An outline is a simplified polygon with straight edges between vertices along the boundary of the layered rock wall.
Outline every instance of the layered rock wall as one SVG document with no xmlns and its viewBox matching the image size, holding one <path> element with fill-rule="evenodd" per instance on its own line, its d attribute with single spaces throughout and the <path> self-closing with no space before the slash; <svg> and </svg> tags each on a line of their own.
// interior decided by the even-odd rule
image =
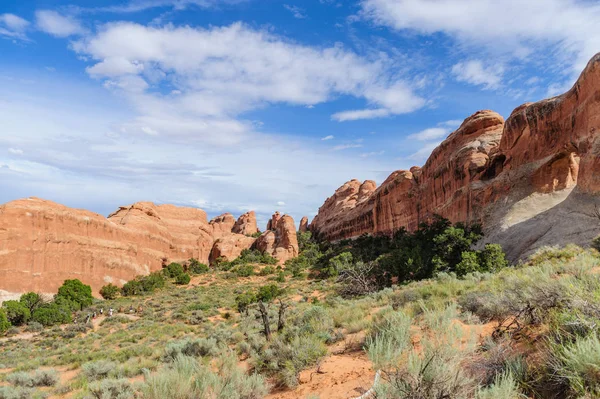
<svg viewBox="0 0 600 399">
<path fill-rule="evenodd" d="M 125 207 L 121 207 L 107 218 L 89 211 L 71 208 L 35 197 L 11 202 L 0 206 L 0 293 L 9 294 L 30 291 L 53 293 L 66 279 L 77 278 L 90 285 L 96 293 L 103 285 L 111 282 L 120 285 L 138 275 L 143 275 L 161 269 L 165 262 L 184 261 L 194 257 L 205 264 L 219 257 L 231 260 L 239 256 L 242 250 L 252 248 L 257 240 L 249 234 L 257 232 L 255 215 L 253 211 L 243 215 L 236 221 L 231 214 L 224 214 L 208 222 L 206 213 L 199 209 L 141 202 Z M 270 254 L 283 261 L 297 255 L 297 251 L 289 251 L 287 245 L 294 239 L 290 237 L 276 242 Z M 282 236 L 286 237 L 297 234 L 293 228 Z"/>
<path fill-rule="evenodd" d="M 526 104 L 515 109 L 505 123 L 500 115 L 492 111 L 479 111 L 465 120 L 462 125 L 434 150 L 423 167 L 414 167 L 409 171 L 396 171 L 377 189 L 372 181 L 360 182 L 354 179 L 341 186 L 323 205 L 310 225 L 311 230 L 321 237 L 330 240 L 352 238 L 365 234 L 390 234 L 401 228 L 413 230 L 437 213 L 455 222 L 482 223 L 490 238 L 505 245 L 511 258 L 518 258 L 541 245 L 575 242 L 583 244 L 599 231 L 600 223 L 590 215 L 600 190 L 600 53 L 592 59 L 573 88 L 563 95 L 536 103 Z M 578 224 L 578 231 L 574 230 L 573 224 Z"/>
</svg>

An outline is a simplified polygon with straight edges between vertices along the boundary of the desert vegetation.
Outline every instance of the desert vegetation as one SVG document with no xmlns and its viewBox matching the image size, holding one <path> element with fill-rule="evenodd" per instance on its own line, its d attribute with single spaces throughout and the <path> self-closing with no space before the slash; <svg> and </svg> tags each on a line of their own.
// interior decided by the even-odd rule
<svg viewBox="0 0 600 399">
<path fill-rule="evenodd" d="M 108 283 L 101 291 L 104 300 L 92 298 L 89 287 L 77 280 L 67 280 L 52 299 L 29 292 L 16 301 L 5 301 L 0 312 L 0 329 L 5 337 L 0 340 L 0 398 L 248 398 L 329 397 L 307 383 L 328 373 L 321 368 L 331 359 L 358 359 L 372 370 L 368 381 L 347 381 L 353 390 L 339 394 L 356 398 L 371 388 L 372 398 L 590 398 L 600 396 L 600 343 L 597 326 L 600 320 L 600 255 L 597 250 L 575 247 L 543 248 L 525 262 L 509 266 L 499 246 L 484 246 L 480 251 L 471 248 L 482 237 L 476 226 L 466 227 L 438 219 L 413 233 L 401 232 L 392 238 L 366 237 L 333 245 L 319 242 L 306 233 L 299 234 L 301 255 L 282 266 L 256 251 L 246 251 L 233 262 L 218 261 L 211 268 L 192 259 L 182 263 L 167 263 L 162 271 L 134 279 L 120 288 Z M 107 309 L 115 310 L 108 318 Z"/>
</svg>

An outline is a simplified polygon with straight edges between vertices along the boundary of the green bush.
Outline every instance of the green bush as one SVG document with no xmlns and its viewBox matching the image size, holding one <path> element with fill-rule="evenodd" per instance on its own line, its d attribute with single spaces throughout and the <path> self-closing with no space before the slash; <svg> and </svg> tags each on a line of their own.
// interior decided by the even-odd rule
<svg viewBox="0 0 600 399">
<path fill-rule="evenodd" d="M 456 275 L 460 277 L 465 276 L 466 274 L 475 272 L 481 269 L 479 262 L 479 257 L 477 252 L 471 251 L 466 251 L 462 253 L 462 258 L 460 262 L 456 266 Z"/>
<path fill-rule="evenodd" d="M 117 363 L 107 360 L 97 360 L 99 361 L 90 362 L 83 364 L 81 368 L 83 373 L 89 381 L 94 381 L 107 378 L 117 367 Z"/>
<path fill-rule="evenodd" d="M 30 292 L 25 294 L 21 295 L 20 300 L 19 300 L 24 306 L 28 308 L 31 314 L 38 308 L 44 304 L 44 301 L 42 297 L 38 294 L 33 292 Z"/>
<path fill-rule="evenodd" d="M 555 378 L 560 382 L 566 381 L 575 397 L 596 397 L 600 396 L 600 376 L 599 372 L 600 358 L 600 340 L 596 334 L 592 334 L 587 337 L 581 337 L 577 339 L 572 343 L 557 343 L 552 346 L 552 353 L 553 357 L 551 364 Z"/>
<path fill-rule="evenodd" d="M 19 326 L 23 325 L 27 323 L 31 317 L 30 309 L 24 305 L 20 302 L 15 300 L 9 300 L 3 302 L 2 306 L 10 323 L 15 326 Z"/>
<path fill-rule="evenodd" d="M 10 374 L 6 377 L 6 380 L 13 385 L 21 387 L 50 387 L 55 385 L 58 383 L 59 379 L 57 372 L 51 369 L 52 370 L 37 370 L 29 373 L 27 372 L 17 372 Z"/>
<path fill-rule="evenodd" d="M 31 332 L 41 332 L 44 328 L 44 326 L 42 324 L 35 321 L 30 321 L 27 326 L 26 329 L 26 331 Z"/>
<path fill-rule="evenodd" d="M 74 304 L 76 304 L 78 309 L 80 310 L 91 305 L 93 301 L 92 291 L 90 286 L 83 284 L 80 280 L 76 279 L 66 280 L 60 288 L 59 286 L 58 292 L 55 297 L 55 299 L 62 298 Z"/>
<path fill-rule="evenodd" d="M 184 273 L 184 269 L 182 265 L 178 263 L 172 262 L 174 263 L 170 263 L 167 267 L 163 269 L 163 271 L 166 277 L 171 278 L 175 278 Z"/>
<path fill-rule="evenodd" d="M 592 240 L 592 245 L 591 243 L 592 248 L 597 249 L 595 250 L 600 251 L 600 236 L 599 236 Z"/>
<path fill-rule="evenodd" d="M 39 323 L 45 326 L 50 326 L 59 324 L 70 323 L 72 319 L 71 309 L 64 305 L 60 305 L 55 302 L 46 304 L 39 308 L 35 310 L 32 316 L 32 321 Z"/>
<path fill-rule="evenodd" d="M 191 279 L 189 274 L 185 273 L 178 275 L 175 280 L 175 283 L 179 285 L 186 285 L 190 283 Z"/>
<path fill-rule="evenodd" d="M 189 259 L 189 264 L 188 269 L 190 273 L 195 274 L 203 274 L 208 272 L 209 270 L 209 266 L 205 264 L 201 263 L 197 260 L 193 258 Z"/>
<path fill-rule="evenodd" d="M 120 292 L 120 288 L 115 285 L 111 283 L 109 283 L 109 284 L 102 287 L 99 292 L 102 297 L 106 300 L 113 300 L 117 298 Z"/>
<path fill-rule="evenodd" d="M 140 295 L 149 294 L 153 292 L 157 289 L 162 289 L 165 285 L 165 279 L 163 273 L 159 272 L 154 272 L 146 276 L 139 276 L 135 279 L 128 282 L 121 288 L 121 294 L 124 296 L 133 296 Z"/>
<path fill-rule="evenodd" d="M 135 397 L 135 391 L 131 383 L 125 379 L 105 379 L 103 380 L 94 382 L 88 385 L 89 394 L 84 399 L 129 399 Z"/>
<path fill-rule="evenodd" d="M 6 314 L 5 310 L 0 308 L 0 335 L 4 334 L 11 326 L 11 325 Z"/>
<path fill-rule="evenodd" d="M 260 270 L 259 275 L 261 276 L 265 276 L 270 275 L 275 273 L 275 269 L 273 266 L 269 265 L 266 266 Z"/>
<path fill-rule="evenodd" d="M 229 399 L 263 399 L 269 391 L 269 387 L 264 378 L 256 374 L 248 375 L 237 365 L 237 357 L 229 355 L 219 358 L 214 366 L 205 365 L 190 357 L 184 356 L 178 356 L 170 367 L 166 367 L 153 374 L 146 374 L 146 381 L 142 389 L 144 399 L 171 399 L 194 398 Z"/>
<path fill-rule="evenodd" d="M 44 399 L 48 397 L 46 393 L 38 391 L 32 388 L 18 387 L 4 386 L 0 386 L 0 399 Z"/>
<path fill-rule="evenodd" d="M 236 297 L 236 302 L 237 308 L 240 313 L 246 313 L 249 306 L 257 301 L 256 295 L 252 292 L 246 292 L 241 294 Z"/>
<path fill-rule="evenodd" d="M 254 267 L 252 264 L 244 264 L 233 267 L 231 270 L 231 272 L 236 274 L 239 277 L 249 277 L 254 275 L 255 274 Z"/>
<path fill-rule="evenodd" d="M 219 355 L 220 349 L 215 339 L 211 338 L 200 338 L 196 339 L 185 339 L 180 341 L 176 341 L 168 343 L 163 354 L 162 360 L 166 362 L 174 362 L 179 356 L 200 357 L 206 357 L 204 356 L 214 357 Z"/>
</svg>

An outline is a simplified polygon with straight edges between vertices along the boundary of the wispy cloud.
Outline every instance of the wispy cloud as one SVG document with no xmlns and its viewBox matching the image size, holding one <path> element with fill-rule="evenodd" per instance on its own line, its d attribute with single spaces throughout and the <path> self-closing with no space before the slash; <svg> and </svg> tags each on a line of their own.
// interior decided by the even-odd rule
<svg viewBox="0 0 600 399">
<path fill-rule="evenodd" d="M 51 35 L 58 37 L 66 37 L 81 34 L 85 32 L 85 30 L 77 19 L 68 15 L 64 15 L 52 10 L 38 10 L 36 13 L 36 24 L 38 29 Z"/>
<path fill-rule="evenodd" d="M 10 39 L 22 40 L 25 41 L 29 40 L 27 37 L 26 32 L 29 27 L 30 23 L 26 20 L 16 15 L 8 13 L 0 14 L 0 35 Z"/>
<path fill-rule="evenodd" d="M 299 7 L 294 5 L 284 4 L 284 8 L 291 12 L 295 18 L 299 19 L 303 19 L 307 17 L 305 10 Z"/>
<path fill-rule="evenodd" d="M 420 141 L 426 141 L 438 139 L 445 137 L 449 133 L 449 129 L 440 127 L 431 128 L 425 129 L 417 133 L 412 134 L 407 137 L 408 139 L 412 139 Z"/>
<path fill-rule="evenodd" d="M 363 158 L 367 158 L 376 156 L 380 156 L 384 154 L 386 152 L 382 150 L 383 151 L 369 152 L 360 154 L 360 157 Z"/>
<path fill-rule="evenodd" d="M 329 136 L 322 137 L 321 140 L 324 141 L 330 140 L 334 139 L 334 136 L 332 135 L 327 135 Z"/>
<path fill-rule="evenodd" d="M 348 149 L 357 148 L 361 148 L 364 146 L 361 144 L 342 144 L 332 147 L 332 151 L 340 151 Z"/>
<path fill-rule="evenodd" d="M 9 147 L 8 152 L 14 155 L 23 155 L 23 150 L 15 148 L 10 148 Z"/>
<path fill-rule="evenodd" d="M 471 60 L 455 64 L 452 68 L 452 72 L 455 77 L 459 81 L 482 86 L 487 89 L 496 89 L 500 87 L 504 70 L 503 65 L 485 66 L 481 60 Z"/>
</svg>

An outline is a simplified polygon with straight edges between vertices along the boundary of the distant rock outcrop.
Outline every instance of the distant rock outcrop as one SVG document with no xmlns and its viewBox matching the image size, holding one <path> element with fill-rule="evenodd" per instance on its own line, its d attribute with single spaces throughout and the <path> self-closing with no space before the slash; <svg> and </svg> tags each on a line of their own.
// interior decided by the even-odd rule
<svg viewBox="0 0 600 399">
<path fill-rule="evenodd" d="M 220 257 L 231 260 L 239 256 L 242 250 L 251 248 L 257 239 L 244 234 L 257 231 L 255 215 L 251 212 L 241 216 L 237 223 L 231 214 L 224 214 L 208 222 L 206 213 L 199 209 L 141 202 L 125 207 L 121 207 L 107 218 L 89 211 L 70 208 L 53 202 L 35 198 L 29 198 L 10 202 L 0 206 L 0 294 L 7 297 L 15 293 L 30 291 L 54 293 L 65 279 L 77 278 L 90 285 L 96 293 L 104 285 L 111 282 L 120 285 L 138 275 L 143 275 L 161 269 L 164 262 L 183 261 L 193 258 L 205 263 Z M 283 262 L 298 252 L 285 249 L 293 245 L 295 237 L 291 237 L 291 232 L 286 231 L 269 253 Z"/>
<path fill-rule="evenodd" d="M 585 244 L 600 232 L 600 222 L 592 215 L 600 192 L 600 64 L 599 53 L 590 62 L 573 88 L 561 96 L 518 107 L 506 121 L 494 111 L 479 111 L 465 120 L 460 127 L 435 149 L 423 167 L 414 167 L 407 171 L 394 171 L 377 189 L 374 182 L 351 180 L 340 187 L 323 205 L 310 225 L 310 229 L 322 238 L 333 240 L 356 237 L 365 234 L 391 234 L 401 228 L 416 229 L 419 223 L 427 221 L 437 213 L 455 222 L 482 223 L 486 233 L 486 241 L 501 242 L 511 258 L 518 259 L 540 246 L 570 242 Z"/>
<path fill-rule="evenodd" d="M 267 231 L 271 230 L 275 230 L 276 227 L 278 222 L 281 218 L 281 215 L 279 211 L 276 211 L 272 216 L 272 218 L 268 221 L 266 229 Z"/>
<path fill-rule="evenodd" d="M 259 231 L 257 227 L 256 214 L 253 210 L 240 216 L 233 226 L 232 231 L 233 233 L 246 235 L 251 236 L 255 234 Z"/>
<path fill-rule="evenodd" d="M 300 222 L 299 229 L 300 232 L 304 232 L 308 231 L 309 226 L 308 225 L 308 218 L 307 216 L 303 216 Z"/>
<path fill-rule="evenodd" d="M 281 216 L 277 213 L 277 221 L 270 221 L 271 226 L 274 225 L 273 230 L 268 230 L 259 237 L 256 243 L 256 248 L 271 255 L 283 263 L 287 260 L 298 256 L 299 251 L 295 223 L 292 217 L 288 215 Z"/>
</svg>

